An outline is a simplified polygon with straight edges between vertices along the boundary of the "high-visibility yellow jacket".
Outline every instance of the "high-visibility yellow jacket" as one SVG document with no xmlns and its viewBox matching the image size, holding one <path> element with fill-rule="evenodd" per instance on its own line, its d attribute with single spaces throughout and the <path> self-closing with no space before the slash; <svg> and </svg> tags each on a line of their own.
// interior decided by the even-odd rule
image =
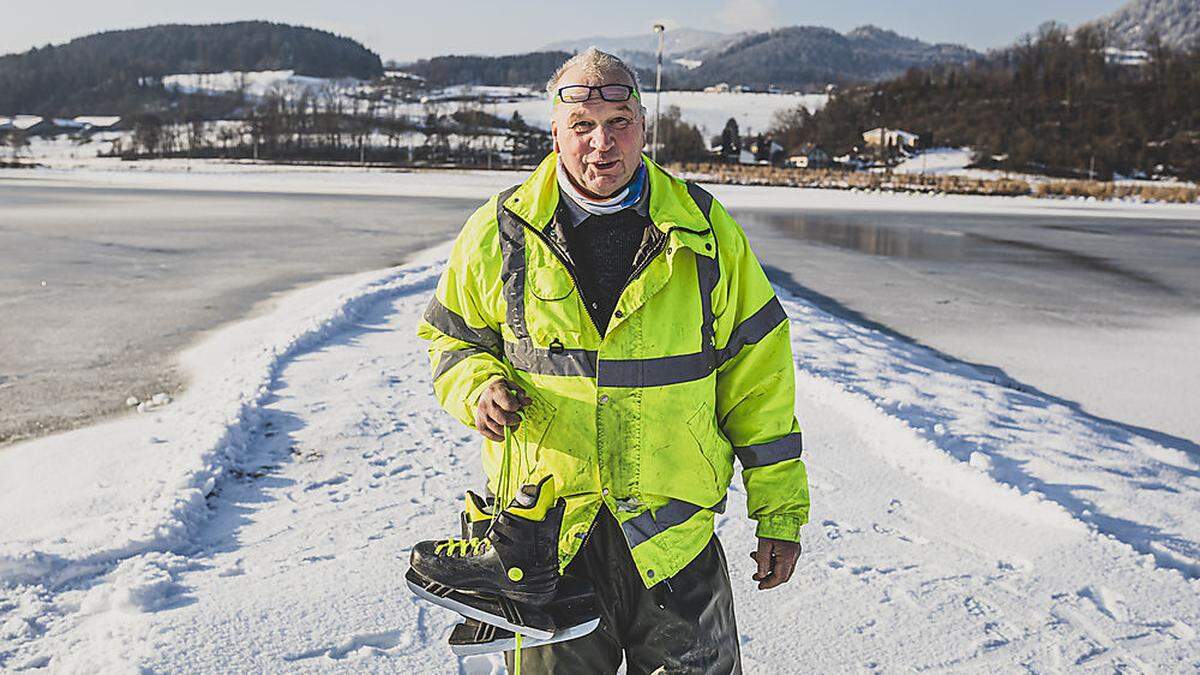
<svg viewBox="0 0 1200 675">
<path fill-rule="evenodd" d="M 517 433 L 512 485 L 499 488 L 503 444 L 483 440 L 483 463 L 492 490 L 503 495 L 549 474 L 568 505 L 560 538 L 560 565 L 565 566 L 578 550 L 600 508 L 607 505 L 620 524 L 647 588 L 681 570 L 703 549 L 713 533 L 714 514 L 723 510 L 736 456 L 741 462 L 750 518 L 757 520 L 757 536 L 796 541 L 808 516 L 809 499 L 799 426 L 794 417 L 794 379 L 788 320 L 741 228 L 707 192 L 672 176 L 643 155 L 649 178 L 649 215 L 655 227 L 634 260 L 634 269 L 602 338 L 583 305 L 564 240 L 553 221 L 560 194 L 556 180 L 557 158 L 552 152 L 523 183 L 492 198 L 471 216 L 459 235 L 417 335 L 429 341 L 435 393 L 442 407 L 473 429 L 475 407 L 484 388 L 498 377 L 517 383 L 533 400 Z"/>
</svg>

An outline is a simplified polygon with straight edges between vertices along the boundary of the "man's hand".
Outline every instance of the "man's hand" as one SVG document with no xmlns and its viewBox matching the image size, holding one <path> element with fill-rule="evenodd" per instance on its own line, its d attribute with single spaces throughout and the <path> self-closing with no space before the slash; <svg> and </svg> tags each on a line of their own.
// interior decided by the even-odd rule
<svg viewBox="0 0 1200 675">
<path fill-rule="evenodd" d="M 475 413 L 476 428 L 485 437 L 494 441 L 504 441 L 504 426 L 518 427 L 520 419 L 516 412 L 533 402 L 520 388 L 503 379 L 497 379 L 489 384 L 480 396 Z"/>
<path fill-rule="evenodd" d="M 759 590 L 765 590 L 784 584 L 791 578 L 801 551 L 800 543 L 760 537 L 758 541 L 758 550 L 750 554 L 751 558 L 756 561 L 758 568 L 752 579 L 757 581 Z"/>
</svg>

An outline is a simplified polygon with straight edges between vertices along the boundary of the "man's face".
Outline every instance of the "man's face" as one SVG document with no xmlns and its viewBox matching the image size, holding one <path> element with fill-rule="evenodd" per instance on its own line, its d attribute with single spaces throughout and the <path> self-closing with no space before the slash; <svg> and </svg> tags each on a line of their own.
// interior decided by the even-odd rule
<svg viewBox="0 0 1200 675">
<path fill-rule="evenodd" d="M 587 196 L 607 198 L 627 183 L 638 169 L 645 140 L 645 119 L 637 99 L 619 102 L 603 101 L 595 90 L 590 99 L 582 103 L 556 103 L 551 128 L 555 150 L 574 182 Z M 633 85 L 626 78 L 612 75 L 601 78 L 592 77 L 568 70 L 559 81 L 559 87 L 575 84 L 598 85 L 616 83 Z"/>
</svg>

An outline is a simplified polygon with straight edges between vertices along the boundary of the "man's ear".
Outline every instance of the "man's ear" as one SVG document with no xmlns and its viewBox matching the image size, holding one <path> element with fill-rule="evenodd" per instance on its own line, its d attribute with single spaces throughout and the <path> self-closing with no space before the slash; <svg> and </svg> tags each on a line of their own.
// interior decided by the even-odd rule
<svg viewBox="0 0 1200 675">
<path fill-rule="evenodd" d="M 551 131 L 553 146 L 553 150 L 556 154 L 560 154 L 560 151 L 557 136 L 557 132 L 558 128 L 557 121 L 552 119 L 551 122 Z"/>
</svg>

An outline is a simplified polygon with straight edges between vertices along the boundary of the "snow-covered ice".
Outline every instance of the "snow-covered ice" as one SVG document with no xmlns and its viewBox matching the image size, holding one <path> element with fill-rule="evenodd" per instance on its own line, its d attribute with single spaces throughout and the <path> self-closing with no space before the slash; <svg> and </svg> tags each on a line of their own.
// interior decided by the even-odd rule
<svg viewBox="0 0 1200 675">
<path fill-rule="evenodd" d="M 216 332 L 184 358 L 195 380 L 183 396 L 155 412 L 21 444 L 0 455 L 0 668 L 59 671 L 464 672 L 442 641 L 454 617 L 410 598 L 401 580 L 411 543 L 454 530 L 462 490 L 478 484 L 475 435 L 439 410 L 432 397 L 424 346 L 412 334 L 440 272 L 444 247 L 407 266 L 326 281 L 283 297 L 271 312 Z M 750 581 L 753 535 L 737 480 L 719 530 L 730 560 L 748 673 L 940 670 L 1179 672 L 1200 669 L 1200 524 L 1200 460 L 1196 448 L 1101 420 L 1050 399 L 993 381 L 990 373 L 833 315 L 782 290 L 796 353 L 797 412 L 805 432 L 814 504 L 800 567 L 790 585 L 761 595 Z"/>
</svg>

